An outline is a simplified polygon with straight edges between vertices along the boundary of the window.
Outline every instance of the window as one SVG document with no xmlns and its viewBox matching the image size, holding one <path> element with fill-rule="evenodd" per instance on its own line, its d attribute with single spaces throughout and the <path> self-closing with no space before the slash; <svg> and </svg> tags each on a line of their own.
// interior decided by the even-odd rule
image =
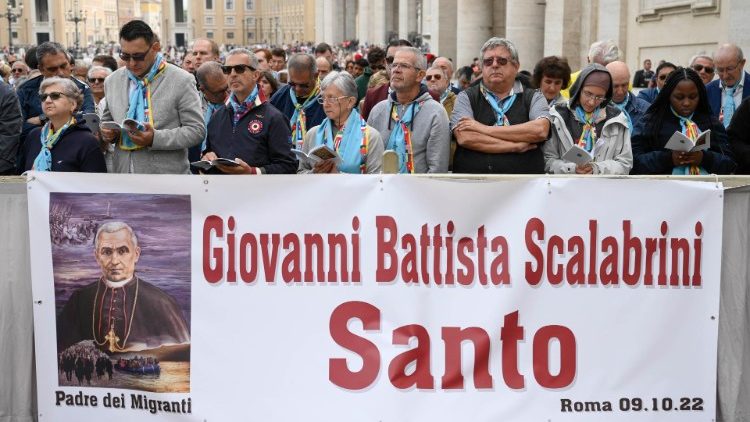
<svg viewBox="0 0 750 422">
<path fill-rule="evenodd" d="M 174 6 L 175 20 L 178 23 L 187 23 L 187 12 L 183 0 L 175 0 Z"/>
<path fill-rule="evenodd" d="M 49 11 L 48 4 L 47 0 L 35 0 L 35 4 L 36 18 L 37 22 L 49 22 Z"/>
<path fill-rule="evenodd" d="M 211 39 L 215 38 L 214 37 L 214 35 L 213 31 L 207 31 L 206 34 L 206 38 Z"/>
<path fill-rule="evenodd" d="M 209 26 L 213 26 L 215 22 L 214 17 L 215 16 L 204 16 L 204 25 Z"/>
<path fill-rule="evenodd" d="M 213 0 L 206 0 L 205 3 L 205 9 L 209 10 L 213 9 Z"/>
<path fill-rule="evenodd" d="M 254 33 L 255 32 L 249 32 L 247 33 L 247 37 L 250 41 L 250 39 L 254 39 L 255 38 Z"/>
<path fill-rule="evenodd" d="M 235 4 L 234 0 L 225 0 L 225 10 L 234 10 Z"/>
<path fill-rule="evenodd" d="M 234 26 L 235 24 L 235 17 L 233 16 L 225 16 L 224 21 L 224 25 L 227 26 Z"/>
<path fill-rule="evenodd" d="M 234 39 L 234 32 L 227 32 L 226 34 L 226 38 L 229 39 Z"/>
<path fill-rule="evenodd" d="M 254 10 L 254 0 L 246 0 L 245 3 L 245 9 L 248 10 Z"/>
<path fill-rule="evenodd" d="M 253 27 L 254 27 L 256 23 L 254 17 L 250 17 L 246 18 L 246 25 L 248 28 Z"/>
</svg>

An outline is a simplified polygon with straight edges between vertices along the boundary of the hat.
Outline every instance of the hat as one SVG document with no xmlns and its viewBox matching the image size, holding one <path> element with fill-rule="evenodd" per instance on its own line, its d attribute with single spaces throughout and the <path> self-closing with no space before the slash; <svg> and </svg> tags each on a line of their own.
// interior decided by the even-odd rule
<svg viewBox="0 0 750 422">
<path fill-rule="evenodd" d="M 611 77 L 609 73 L 604 71 L 593 71 L 587 76 L 583 82 L 582 87 L 587 86 L 594 86 L 599 87 L 607 91 L 611 88 Z"/>
</svg>

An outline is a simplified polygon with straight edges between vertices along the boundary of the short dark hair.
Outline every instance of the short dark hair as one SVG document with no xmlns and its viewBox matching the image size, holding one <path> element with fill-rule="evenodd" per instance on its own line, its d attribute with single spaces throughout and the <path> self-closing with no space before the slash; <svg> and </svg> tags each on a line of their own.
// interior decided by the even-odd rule
<svg viewBox="0 0 750 422">
<path fill-rule="evenodd" d="M 385 60 L 386 56 L 386 51 L 376 45 L 369 50 L 367 57 L 367 61 L 371 64 L 379 64 Z"/>
<path fill-rule="evenodd" d="M 71 56 L 68 56 L 63 46 L 59 43 L 51 41 L 48 41 L 43 43 L 38 46 L 35 52 L 37 61 L 37 64 L 41 64 L 42 58 L 45 56 L 49 55 L 64 54 L 69 61 Z"/>
<path fill-rule="evenodd" d="M 274 56 L 279 57 L 283 57 L 286 61 L 286 52 L 284 49 L 280 48 L 276 47 L 278 48 L 273 48 L 271 51 L 271 55 Z"/>
<path fill-rule="evenodd" d="M 323 54 L 330 51 L 332 53 L 333 51 L 330 45 L 324 42 L 322 42 L 317 45 L 314 51 L 315 54 Z"/>
<path fill-rule="evenodd" d="M 30 69 L 37 69 L 38 67 L 38 60 L 36 56 L 36 53 L 37 47 L 32 47 L 28 49 L 24 58 L 24 61 Z"/>
<path fill-rule="evenodd" d="M 363 68 L 367 67 L 369 64 L 368 60 L 364 58 L 361 58 L 355 61 L 354 60 L 354 64 L 359 66 Z"/>
<path fill-rule="evenodd" d="M 143 38 L 149 46 L 157 39 L 153 31 L 148 24 L 141 20 L 131 20 L 122 27 L 119 33 L 119 39 L 127 41 L 133 41 L 139 38 Z"/>
<path fill-rule="evenodd" d="M 555 56 L 550 56 L 542 58 L 534 67 L 532 82 L 535 88 L 539 88 L 541 85 L 541 81 L 545 75 L 550 78 L 562 79 L 562 86 L 564 87 L 568 86 L 571 75 L 571 69 L 566 58 Z"/>
<path fill-rule="evenodd" d="M 666 61 L 657 66 L 655 73 L 655 75 L 658 75 L 661 70 L 668 67 L 673 69 L 677 69 L 677 66 L 674 64 L 670 62 L 666 62 Z"/>
<path fill-rule="evenodd" d="M 116 60 L 112 55 L 101 54 L 103 55 L 98 55 L 94 57 L 92 61 L 101 62 L 103 67 L 106 67 L 110 69 L 114 72 L 118 69 L 118 65 Z"/>
<path fill-rule="evenodd" d="M 394 39 L 389 42 L 386 49 L 392 47 L 398 47 L 402 46 L 413 47 L 412 43 L 410 41 L 403 39 Z"/>
</svg>

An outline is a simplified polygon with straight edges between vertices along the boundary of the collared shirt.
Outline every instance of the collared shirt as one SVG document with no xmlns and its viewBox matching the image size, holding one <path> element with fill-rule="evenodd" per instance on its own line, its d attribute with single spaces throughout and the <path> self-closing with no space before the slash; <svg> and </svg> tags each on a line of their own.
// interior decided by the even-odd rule
<svg viewBox="0 0 750 422">
<path fill-rule="evenodd" d="M 457 125 L 460 119 L 464 117 L 475 118 L 468 95 L 463 90 L 457 97 L 450 119 L 450 125 L 451 129 Z M 529 120 L 535 120 L 539 118 L 550 118 L 549 111 L 549 106 L 547 100 L 538 90 L 534 95 L 529 110 Z M 522 95 L 524 90 L 523 86 L 519 81 L 515 81 L 512 91 L 512 93 Z"/>
<path fill-rule="evenodd" d="M 733 94 L 734 102 L 736 111 L 743 99 L 744 80 L 747 73 L 743 71 L 738 81 L 735 86 L 735 90 Z M 725 97 L 724 95 L 726 87 L 720 79 L 719 84 L 722 90 L 721 103 L 722 110 L 724 109 L 725 103 Z"/>
</svg>

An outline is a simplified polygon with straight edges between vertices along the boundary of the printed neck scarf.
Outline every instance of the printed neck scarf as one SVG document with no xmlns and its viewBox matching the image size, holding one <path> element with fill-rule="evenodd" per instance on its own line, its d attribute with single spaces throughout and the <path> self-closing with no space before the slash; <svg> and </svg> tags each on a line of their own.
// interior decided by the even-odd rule
<svg viewBox="0 0 750 422">
<path fill-rule="evenodd" d="M 207 128 L 214 113 L 218 110 L 224 106 L 224 104 L 215 104 L 208 101 L 208 105 L 204 114 L 204 123 Z M 202 143 L 201 152 L 205 151 L 207 146 L 207 137 L 208 131 L 206 129 L 206 134 Z"/>
<path fill-rule="evenodd" d="M 398 103 L 392 101 L 391 108 L 391 119 L 396 123 L 390 135 L 388 142 L 386 146 L 386 150 L 393 150 L 398 154 L 400 166 L 399 173 L 410 174 L 414 173 L 413 153 L 410 126 L 414 117 L 418 112 L 423 102 L 411 102 L 404 111 L 402 117 L 399 118 L 397 110 Z"/>
<path fill-rule="evenodd" d="M 582 133 L 577 143 L 578 146 L 584 149 L 588 152 L 592 152 L 597 139 L 595 123 L 595 119 L 600 110 L 598 106 L 592 113 L 586 113 L 584 109 L 579 105 L 577 105 L 575 110 L 576 117 L 583 124 Z"/>
<path fill-rule="evenodd" d="M 732 87 L 724 86 L 724 97 L 722 111 L 722 122 L 726 129 L 730 125 L 736 106 L 734 96 L 735 91 L 739 84 L 736 84 Z"/>
<path fill-rule="evenodd" d="M 615 103 L 613 102 L 616 107 L 624 114 L 627 120 L 629 129 L 632 135 L 633 129 L 634 129 L 632 120 L 629 114 L 626 109 L 628 105 L 630 102 L 630 94 L 629 92 L 626 96 L 625 100 L 621 103 Z"/>
<path fill-rule="evenodd" d="M 236 127 L 239 121 L 253 108 L 263 103 L 258 99 L 258 86 L 256 85 L 253 90 L 242 103 L 238 102 L 234 93 L 230 97 L 230 104 L 233 110 L 233 120 L 232 118 L 233 127 Z"/>
<path fill-rule="evenodd" d="M 332 124 L 329 118 L 324 119 L 316 134 L 316 146 L 323 145 L 327 145 L 335 151 L 341 156 L 342 161 L 338 166 L 338 170 L 343 173 L 358 174 L 366 174 L 366 158 L 369 141 L 369 131 L 365 121 L 358 112 L 357 109 L 353 109 L 345 123 L 334 136 L 332 132 Z"/>
<path fill-rule="evenodd" d="M 696 140 L 700 132 L 698 125 L 692 120 L 693 114 L 687 117 L 684 117 L 680 115 L 670 106 L 671 113 L 678 118 L 680 123 L 682 134 L 694 141 Z M 692 165 L 688 166 L 678 166 L 673 168 L 672 175 L 707 175 L 708 173 L 702 168 L 696 165 Z"/>
<path fill-rule="evenodd" d="M 514 93 L 501 100 L 492 92 L 485 87 L 483 83 L 480 83 L 480 91 L 485 98 L 492 107 L 497 116 L 496 126 L 509 126 L 510 124 L 506 114 L 515 102 L 516 94 Z"/>
<path fill-rule="evenodd" d="M 154 127 L 152 104 L 152 100 L 151 85 L 155 79 L 162 75 L 168 64 L 161 53 L 158 53 L 155 61 L 150 70 L 144 78 L 140 79 L 131 72 L 127 72 L 129 80 L 135 83 L 135 87 L 129 98 L 129 106 L 127 114 L 127 118 L 132 119 L 138 122 L 144 122 L 148 121 L 152 128 Z M 123 150 L 137 150 L 144 147 L 135 144 L 128 135 L 127 131 L 123 131 L 119 147 Z"/>
<path fill-rule="evenodd" d="M 41 149 L 34 162 L 32 168 L 37 171 L 51 171 L 52 161 L 51 151 L 70 127 L 76 125 L 76 119 L 73 117 L 61 128 L 55 131 L 52 130 L 51 123 L 48 121 L 43 127 L 41 131 L 40 140 L 42 145 Z"/>
<path fill-rule="evenodd" d="M 304 137 L 307 131 L 306 124 L 306 115 L 305 110 L 308 109 L 317 102 L 320 90 L 319 85 L 319 80 L 316 79 L 315 86 L 308 96 L 304 103 L 300 104 L 297 99 L 293 87 L 289 90 L 291 99 L 294 106 L 295 110 L 290 120 L 291 130 L 291 139 L 293 144 L 297 149 L 301 149 L 304 141 Z"/>
</svg>

